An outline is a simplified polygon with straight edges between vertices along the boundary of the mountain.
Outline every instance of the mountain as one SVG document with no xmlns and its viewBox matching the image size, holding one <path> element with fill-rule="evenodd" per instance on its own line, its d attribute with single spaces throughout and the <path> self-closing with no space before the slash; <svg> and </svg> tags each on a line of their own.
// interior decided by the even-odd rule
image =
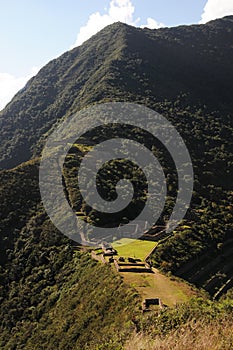
<svg viewBox="0 0 233 350">
<path fill-rule="evenodd" d="M 232 27 L 233 17 L 227 17 L 223 19 L 214 21 L 205 25 L 185 26 L 155 30 L 134 28 L 120 23 L 116 23 L 104 29 L 81 46 L 70 51 L 46 65 L 13 99 L 0 114 L 1 139 L 0 160 L 0 168 L 11 168 L 29 159 L 36 154 L 46 135 L 57 121 L 66 116 L 93 102 L 122 100 L 145 103 L 150 106 L 160 102 L 181 100 L 181 96 L 186 96 L 182 102 L 192 106 L 205 106 L 211 111 L 219 110 L 225 114 L 230 113 L 232 109 L 232 100 L 231 96 L 233 76 L 231 65 L 233 53 L 232 42 L 233 38 Z"/>
<path fill-rule="evenodd" d="M 105 28 L 82 45 L 49 62 L 13 99 L 0 114 L 1 145 L 0 152 L 0 211 L 1 215 L 0 232 L 1 255 L 0 260 L 0 349 L 123 349 L 128 339 L 139 332 L 138 344 L 131 338 L 131 348 L 141 348 L 154 339 L 160 342 L 163 336 L 168 342 L 172 338 L 181 343 L 179 334 L 188 333 L 195 323 L 197 329 L 212 336 L 208 324 L 216 328 L 216 337 L 210 347 L 215 348 L 215 340 L 226 349 L 231 348 L 232 340 L 228 331 L 232 326 L 232 294 L 233 278 L 231 257 L 233 249 L 232 230 L 233 217 L 232 198 L 233 143 L 232 138 L 233 44 L 233 15 L 202 25 L 184 26 L 154 30 L 135 28 L 118 22 Z M 207 291 L 206 297 L 172 308 L 165 308 L 148 316 L 141 313 L 141 297 L 133 287 L 125 285 L 122 275 L 117 274 L 110 265 L 102 265 L 92 259 L 89 250 L 76 245 L 56 229 L 45 212 L 40 196 L 38 177 L 41 150 L 47 137 L 61 120 L 86 106 L 106 101 L 125 101 L 143 104 L 162 114 L 176 127 L 188 147 L 193 163 L 195 179 L 193 195 L 190 207 L 183 221 L 171 235 L 160 241 L 150 257 L 150 263 L 175 279 L 175 275 Z M 83 210 L 90 221 L 94 214 L 82 201 L 78 190 L 76 169 L 85 153 L 91 148 L 92 135 L 88 134 L 81 144 L 74 144 L 70 150 L 64 167 L 63 182 L 65 193 L 74 211 Z M 176 177 L 172 177 L 174 165 L 146 133 L 134 136 L 144 140 L 144 144 L 157 156 L 163 167 L 168 183 L 168 198 L 160 220 L 163 225 L 173 207 L 177 190 Z M 95 143 L 112 133 L 102 129 L 96 137 Z M 130 172 L 131 165 L 121 165 L 120 176 L 125 172 Z M 126 219 L 131 217 L 132 211 L 126 212 Z M 104 178 L 107 192 L 109 180 Z M 224 333 L 225 344 L 220 337 Z M 192 331 L 191 336 L 197 338 Z"/>
</svg>

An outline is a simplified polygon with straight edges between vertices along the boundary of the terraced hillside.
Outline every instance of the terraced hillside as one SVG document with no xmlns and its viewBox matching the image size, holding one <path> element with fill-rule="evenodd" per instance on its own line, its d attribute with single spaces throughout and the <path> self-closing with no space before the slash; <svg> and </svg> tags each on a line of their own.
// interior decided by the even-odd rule
<svg viewBox="0 0 233 350">
<path fill-rule="evenodd" d="M 233 262 L 232 258 L 233 246 L 233 239 L 230 238 L 216 248 L 216 247 L 211 250 L 209 249 L 197 258 L 191 261 L 176 271 L 176 274 L 181 277 L 198 286 L 203 288 L 209 292 L 214 298 L 219 298 L 228 289 L 233 287 Z"/>
</svg>

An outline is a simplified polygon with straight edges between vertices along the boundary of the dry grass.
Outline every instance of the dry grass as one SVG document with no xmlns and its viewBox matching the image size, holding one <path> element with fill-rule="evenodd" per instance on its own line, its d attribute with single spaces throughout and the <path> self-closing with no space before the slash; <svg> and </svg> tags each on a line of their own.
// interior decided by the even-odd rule
<svg viewBox="0 0 233 350">
<path fill-rule="evenodd" d="M 229 350 L 233 349 L 233 320 L 223 320 L 220 322 L 214 321 L 207 324 L 205 321 L 201 320 L 196 322 L 192 321 L 181 327 L 177 330 L 162 338 L 158 336 L 152 339 L 148 336 L 141 335 L 136 335 L 132 337 L 125 347 L 125 350 Z"/>
</svg>

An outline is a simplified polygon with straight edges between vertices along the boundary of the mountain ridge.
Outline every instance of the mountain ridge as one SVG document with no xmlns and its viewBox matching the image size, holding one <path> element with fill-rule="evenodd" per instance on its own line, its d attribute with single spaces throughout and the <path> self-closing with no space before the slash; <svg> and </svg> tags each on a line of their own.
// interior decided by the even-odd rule
<svg viewBox="0 0 233 350">
<path fill-rule="evenodd" d="M 219 100 L 218 106 L 225 114 L 229 112 L 231 104 L 231 92 L 233 76 L 229 75 L 230 59 L 233 54 L 231 43 L 233 39 L 232 28 L 232 17 L 227 17 L 221 20 L 212 21 L 205 25 L 181 26 L 174 28 L 163 28 L 156 30 L 142 29 L 118 23 L 108 26 L 87 41 L 83 45 L 65 53 L 42 68 L 13 99 L 0 114 L 0 125 L 2 132 L 2 141 L 0 151 L 0 168 L 10 168 L 28 160 L 37 153 L 39 139 L 44 139 L 54 124 L 66 116 L 92 103 L 117 100 L 143 103 L 160 102 L 168 100 L 176 100 L 179 95 L 184 94 L 188 95 L 188 104 L 201 105 L 206 104 L 209 109 L 213 109 L 211 105 Z M 215 26 L 219 27 L 220 34 L 215 34 Z M 217 58 L 218 49 L 223 53 Z"/>
</svg>

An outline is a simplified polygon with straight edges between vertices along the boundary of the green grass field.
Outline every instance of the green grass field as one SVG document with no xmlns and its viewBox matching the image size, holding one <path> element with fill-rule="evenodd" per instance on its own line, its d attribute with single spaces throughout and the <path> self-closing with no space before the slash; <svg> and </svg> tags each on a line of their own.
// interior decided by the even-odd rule
<svg viewBox="0 0 233 350">
<path fill-rule="evenodd" d="M 150 252 L 157 244 L 158 243 L 144 240 L 138 240 L 126 238 L 120 239 L 122 240 L 117 241 L 112 244 L 115 250 L 116 249 L 118 253 L 119 258 L 120 257 L 124 257 L 126 258 L 130 257 L 138 259 L 144 260 L 145 258 Z"/>
</svg>

